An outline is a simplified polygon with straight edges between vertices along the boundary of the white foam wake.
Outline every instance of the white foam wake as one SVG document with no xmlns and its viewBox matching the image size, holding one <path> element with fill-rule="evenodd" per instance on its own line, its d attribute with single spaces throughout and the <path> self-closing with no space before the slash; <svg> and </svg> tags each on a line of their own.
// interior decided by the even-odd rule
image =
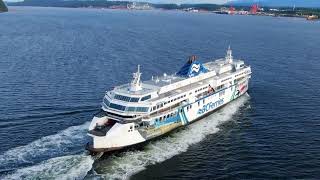
<svg viewBox="0 0 320 180">
<path fill-rule="evenodd" d="M 77 147 L 82 147 L 85 142 L 86 134 L 86 130 L 89 125 L 89 121 L 83 124 L 78 126 L 73 126 L 66 129 L 56 134 L 44 137 L 33 142 L 27 145 L 18 147 L 11 149 L 0 155 L 0 169 L 4 170 L 7 169 L 11 169 L 19 166 L 26 163 L 31 164 L 55 157 L 65 155 L 68 153 L 70 154 L 70 149 Z"/>
<path fill-rule="evenodd" d="M 60 179 L 58 180 L 71 179 L 73 180 L 78 179 L 83 179 L 86 175 L 91 169 L 94 161 L 91 156 L 81 155 L 71 155 L 69 156 L 56 157 L 45 161 L 37 165 L 32 166 L 21 169 L 19 169 L 12 174 L 3 177 L 3 179 L 12 180 L 22 179 L 26 180 L 41 179 Z"/>
<path fill-rule="evenodd" d="M 232 119 L 232 117 L 239 109 L 249 99 L 249 95 L 244 95 L 235 101 L 230 103 L 219 111 L 199 121 L 188 126 L 183 130 L 173 134 L 170 136 L 160 140 L 152 142 L 148 145 L 146 147 L 144 151 L 126 152 L 120 156 L 112 156 L 106 160 L 99 163 L 99 168 L 97 170 L 101 177 L 108 179 L 128 179 L 132 175 L 144 169 L 146 166 L 161 162 L 183 152 L 187 151 L 188 147 L 193 144 L 197 143 L 204 139 L 207 135 L 215 133 L 219 131 L 218 125 L 221 123 Z"/>
</svg>

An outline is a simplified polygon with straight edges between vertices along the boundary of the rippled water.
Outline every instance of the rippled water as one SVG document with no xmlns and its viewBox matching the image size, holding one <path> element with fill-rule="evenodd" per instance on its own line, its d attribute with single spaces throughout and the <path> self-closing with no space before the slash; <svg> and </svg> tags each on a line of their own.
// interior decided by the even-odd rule
<svg viewBox="0 0 320 180">
<path fill-rule="evenodd" d="M 320 178 L 320 130 L 319 99 L 320 89 L 319 36 L 320 22 L 308 22 L 303 19 L 244 16 L 229 16 L 206 13 L 188 13 L 169 11 L 122 11 L 87 9 L 12 7 L 11 12 L 0 15 L 0 145 L 0 179 L 46 179 L 50 178 L 65 179 L 112 179 L 116 178 L 147 179 L 196 179 L 293 178 Z M 94 162 L 85 152 L 83 147 L 87 141 L 86 130 L 93 113 L 97 110 L 105 90 L 110 89 L 115 85 L 128 82 L 138 63 L 142 65 L 143 79 L 148 79 L 153 75 L 160 75 L 164 72 L 173 73 L 185 62 L 187 56 L 195 54 L 204 62 L 213 57 L 222 57 L 230 43 L 236 57 L 243 59 L 252 66 L 253 74 L 249 94 L 228 105 L 214 114 L 206 118 L 156 141 L 152 141 L 143 148 L 115 154 Z"/>
</svg>

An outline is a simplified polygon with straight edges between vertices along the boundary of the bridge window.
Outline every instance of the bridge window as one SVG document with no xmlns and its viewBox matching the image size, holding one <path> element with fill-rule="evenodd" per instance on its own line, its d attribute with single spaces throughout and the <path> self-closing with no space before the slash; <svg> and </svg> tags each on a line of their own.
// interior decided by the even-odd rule
<svg viewBox="0 0 320 180">
<path fill-rule="evenodd" d="M 110 106 L 108 107 L 115 109 L 123 111 L 125 111 L 126 107 L 121 105 L 110 103 Z"/>
<path fill-rule="evenodd" d="M 130 102 L 138 102 L 139 100 L 139 98 L 132 98 L 131 97 Z"/>
<path fill-rule="evenodd" d="M 130 101 L 130 97 L 119 95 L 117 94 L 113 97 L 118 100 L 125 101 L 129 102 Z"/>
<path fill-rule="evenodd" d="M 105 97 L 103 100 L 104 104 L 106 104 L 108 107 L 110 104 L 110 103 Z"/>
<path fill-rule="evenodd" d="M 142 96 L 141 101 L 143 101 L 147 100 L 151 98 L 151 95 L 148 95 L 143 97 Z"/>
<path fill-rule="evenodd" d="M 115 99 L 127 102 L 138 102 L 139 100 L 139 98 L 134 97 L 130 97 L 117 94 L 114 96 Z"/>
<path fill-rule="evenodd" d="M 141 112 L 148 112 L 148 107 L 136 107 L 136 111 Z"/>
<path fill-rule="evenodd" d="M 127 111 L 135 111 L 136 108 L 134 107 L 127 107 Z"/>
<path fill-rule="evenodd" d="M 109 106 L 110 108 L 122 111 L 135 112 L 148 112 L 149 108 L 147 107 L 128 107 L 112 103 L 110 103 Z"/>
</svg>

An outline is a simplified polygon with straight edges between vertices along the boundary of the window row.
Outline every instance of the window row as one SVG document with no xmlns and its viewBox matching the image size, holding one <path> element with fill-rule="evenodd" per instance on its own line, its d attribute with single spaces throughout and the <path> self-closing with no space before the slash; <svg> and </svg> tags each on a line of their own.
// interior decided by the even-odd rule
<svg viewBox="0 0 320 180">
<path fill-rule="evenodd" d="M 200 91 L 208 88 L 208 86 L 206 86 L 202 88 L 196 90 L 195 93 L 199 92 Z"/>
<path fill-rule="evenodd" d="M 159 117 L 161 118 L 156 119 L 156 122 L 160 121 L 160 122 L 165 120 L 171 117 L 177 116 L 177 112 L 173 112 L 164 116 Z"/>
<path fill-rule="evenodd" d="M 127 106 L 126 111 L 137 112 L 148 112 L 148 109 L 150 108 L 146 107 L 128 107 Z"/>
<path fill-rule="evenodd" d="M 140 98 L 136 97 L 130 97 L 117 94 L 114 96 L 115 99 L 127 102 L 138 102 Z M 151 98 L 151 95 L 148 95 L 143 97 L 142 96 L 141 101 L 143 101 L 147 100 Z"/>
<path fill-rule="evenodd" d="M 221 85 L 216 88 L 217 90 L 217 91 L 225 87 L 225 84 L 224 84 L 222 85 Z"/>
<path fill-rule="evenodd" d="M 245 77 L 241 77 L 234 80 L 235 84 L 236 83 L 244 79 L 245 79 Z"/>
<path fill-rule="evenodd" d="M 149 108 L 147 107 L 128 107 L 117 104 L 111 103 L 105 98 L 103 100 L 104 104 L 113 109 L 116 109 L 122 111 L 138 112 L 148 112 Z"/>
<path fill-rule="evenodd" d="M 158 106 L 153 106 L 152 111 L 154 111 L 158 109 L 163 107 L 165 105 L 178 100 L 182 98 L 186 97 L 186 93 L 185 95 L 181 95 L 181 96 L 175 98 L 163 103 L 156 105 Z"/>
<path fill-rule="evenodd" d="M 235 77 L 242 76 L 240 75 L 246 74 L 246 72 L 242 72 L 242 73 L 235 75 Z"/>
<path fill-rule="evenodd" d="M 142 96 L 141 101 L 143 101 L 147 100 L 151 98 L 151 95 L 148 95 L 143 97 Z"/>
<path fill-rule="evenodd" d="M 134 97 L 130 97 L 116 94 L 114 97 L 115 99 L 128 102 L 138 102 L 139 100 L 139 98 Z"/>
</svg>

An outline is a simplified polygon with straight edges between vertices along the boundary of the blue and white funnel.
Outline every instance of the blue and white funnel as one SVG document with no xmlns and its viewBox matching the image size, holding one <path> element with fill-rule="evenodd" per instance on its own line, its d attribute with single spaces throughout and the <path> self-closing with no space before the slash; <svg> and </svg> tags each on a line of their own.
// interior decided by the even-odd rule
<svg viewBox="0 0 320 180">
<path fill-rule="evenodd" d="M 177 73 L 178 76 L 187 77 L 193 77 L 199 75 L 199 74 L 208 72 L 208 71 L 203 65 L 203 64 L 195 60 L 195 56 L 191 56 L 188 61 Z"/>
</svg>

